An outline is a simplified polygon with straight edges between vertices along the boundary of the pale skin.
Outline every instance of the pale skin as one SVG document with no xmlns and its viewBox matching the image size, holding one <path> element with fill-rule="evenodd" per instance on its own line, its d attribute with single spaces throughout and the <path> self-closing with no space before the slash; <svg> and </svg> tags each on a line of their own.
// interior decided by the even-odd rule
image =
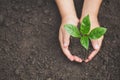
<svg viewBox="0 0 120 80">
<path fill-rule="evenodd" d="M 63 52 L 70 61 L 74 61 L 82 63 L 81 62 L 83 61 L 88 62 L 92 60 L 99 51 L 101 47 L 103 39 L 103 36 L 100 38 L 96 40 L 91 40 L 92 45 L 94 49 L 90 54 L 87 59 L 83 60 L 79 57 L 75 55 L 72 55 L 69 49 L 70 39 L 70 35 L 65 31 L 64 26 L 66 24 L 72 24 L 77 26 L 80 21 L 81 23 L 81 21 L 83 18 L 84 17 L 89 14 L 91 23 L 91 29 L 95 28 L 96 27 L 100 26 L 98 20 L 98 13 L 102 0 L 84 0 L 83 8 L 82 10 L 82 14 L 80 19 L 78 19 L 76 13 L 73 0 L 55 0 L 59 9 L 62 20 L 61 25 L 59 31 L 59 39 L 61 47 L 63 51 Z"/>
</svg>

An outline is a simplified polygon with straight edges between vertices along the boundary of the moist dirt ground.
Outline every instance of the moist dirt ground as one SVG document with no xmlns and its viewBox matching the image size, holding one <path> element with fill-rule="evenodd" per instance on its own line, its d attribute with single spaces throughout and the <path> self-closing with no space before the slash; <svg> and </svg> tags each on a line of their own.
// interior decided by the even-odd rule
<svg viewBox="0 0 120 80">
<path fill-rule="evenodd" d="M 103 0 L 99 13 L 99 21 L 101 26 L 105 26 L 108 30 L 106 34 L 105 33 L 105 38 L 101 49 L 97 56 L 90 62 L 88 63 L 78 63 L 69 61 L 64 55 L 61 50 L 58 38 L 58 34 L 60 23 L 61 25 L 61 20 L 59 12 L 57 6 L 54 1 L 55 0 L 0 0 L 0 80 L 120 80 L 120 7 L 120 0 Z M 70 49 L 72 53 L 73 54 L 83 58 L 86 58 L 90 53 L 93 50 L 91 45 L 90 44 L 90 48 L 87 52 L 79 43 L 79 41 L 80 40 L 71 38 L 71 42 Z M 83 0 L 74 0 L 77 12 L 78 17 L 80 17 L 83 3 Z"/>
</svg>

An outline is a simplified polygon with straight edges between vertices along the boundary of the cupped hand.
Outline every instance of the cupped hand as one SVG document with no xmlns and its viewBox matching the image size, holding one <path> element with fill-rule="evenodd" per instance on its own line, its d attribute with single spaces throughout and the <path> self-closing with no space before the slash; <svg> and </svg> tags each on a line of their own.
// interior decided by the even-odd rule
<svg viewBox="0 0 120 80">
<path fill-rule="evenodd" d="M 89 62 L 90 61 L 96 56 L 100 49 L 102 44 L 102 42 L 104 38 L 104 36 L 102 36 L 102 37 L 96 40 L 91 40 L 92 45 L 94 50 L 93 50 L 85 61 L 85 62 Z M 96 18 L 92 18 L 90 19 L 91 21 L 91 30 L 95 28 L 100 26 L 98 21 L 97 16 Z"/>
<path fill-rule="evenodd" d="M 70 19 L 66 19 L 68 20 L 63 20 L 59 30 L 59 41 L 63 52 L 70 61 L 82 62 L 83 60 L 77 56 L 71 54 L 70 50 L 69 49 L 70 39 L 70 35 L 65 31 L 64 26 L 66 24 L 72 24 L 77 26 L 78 22 L 78 20 Z M 91 40 L 92 45 L 94 49 L 88 57 L 88 58 L 83 61 L 88 62 L 92 60 L 99 51 L 101 47 L 104 36 L 102 36 L 102 37 L 96 40 Z M 91 20 L 91 31 L 94 27 L 95 29 L 97 25 L 98 28 L 99 24 L 98 21 L 96 19 L 92 19 L 94 20 Z"/>
<path fill-rule="evenodd" d="M 73 20 L 75 19 L 66 19 L 64 20 L 63 20 L 59 30 L 59 41 L 63 52 L 70 61 L 82 62 L 82 59 L 77 56 L 71 54 L 70 50 L 69 49 L 70 39 L 70 35 L 65 31 L 64 26 L 66 24 L 72 24 L 77 26 L 77 25 L 79 21 L 78 19 Z"/>
<path fill-rule="evenodd" d="M 101 47 L 103 39 L 103 35 L 102 37 L 96 40 L 91 40 L 92 45 L 94 49 L 85 61 L 86 62 L 88 62 L 92 60 L 96 55 L 99 51 Z"/>
</svg>

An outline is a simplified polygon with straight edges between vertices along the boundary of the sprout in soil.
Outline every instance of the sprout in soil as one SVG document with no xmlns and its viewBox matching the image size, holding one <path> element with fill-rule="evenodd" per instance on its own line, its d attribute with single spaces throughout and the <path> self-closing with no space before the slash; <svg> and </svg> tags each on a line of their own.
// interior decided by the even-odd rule
<svg viewBox="0 0 120 80">
<path fill-rule="evenodd" d="M 90 21 L 89 15 L 88 15 L 84 17 L 81 23 L 80 28 L 81 29 L 76 28 L 78 27 L 71 24 L 68 24 L 64 25 L 65 30 L 73 37 L 81 39 L 80 40 L 80 42 L 83 47 L 88 50 L 89 46 L 89 40 L 93 40 L 91 39 L 95 40 L 99 38 L 105 34 L 107 30 L 106 28 L 102 27 L 99 26 L 91 30 L 90 29 L 91 24 Z"/>
</svg>

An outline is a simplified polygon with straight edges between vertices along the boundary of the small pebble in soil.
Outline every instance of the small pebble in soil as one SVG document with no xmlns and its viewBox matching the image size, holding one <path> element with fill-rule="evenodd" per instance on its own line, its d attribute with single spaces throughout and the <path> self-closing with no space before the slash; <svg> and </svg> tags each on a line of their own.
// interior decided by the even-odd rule
<svg viewBox="0 0 120 80">
<path fill-rule="evenodd" d="M 47 24 L 49 22 L 47 20 L 43 20 L 42 22 L 43 24 Z"/>
<path fill-rule="evenodd" d="M 12 6 L 12 8 L 14 11 L 18 11 L 19 9 L 19 7 L 17 6 Z"/>
<path fill-rule="evenodd" d="M 44 10 L 44 13 L 47 14 L 49 13 L 49 10 L 45 9 L 47 10 Z"/>
<path fill-rule="evenodd" d="M 38 0 L 37 3 L 39 7 L 43 4 L 43 1 L 42 0 Z"/>
<path fill-rule="evenodd" d="M 15 71 L 15 75 L 16 73 L 17 75 L 21 73 L 24 68 L 23 65 L 19 65 Z"/>
<path fill-rule="evenodd" d="M 27 7 L 26 12 L 29 12 L 32 11 L 28 8 Z"/>
<path fill-rule="evenodd" d="M 47 78 L 46 80 L 53 80 L 51 78 Z"/>
</svg>

